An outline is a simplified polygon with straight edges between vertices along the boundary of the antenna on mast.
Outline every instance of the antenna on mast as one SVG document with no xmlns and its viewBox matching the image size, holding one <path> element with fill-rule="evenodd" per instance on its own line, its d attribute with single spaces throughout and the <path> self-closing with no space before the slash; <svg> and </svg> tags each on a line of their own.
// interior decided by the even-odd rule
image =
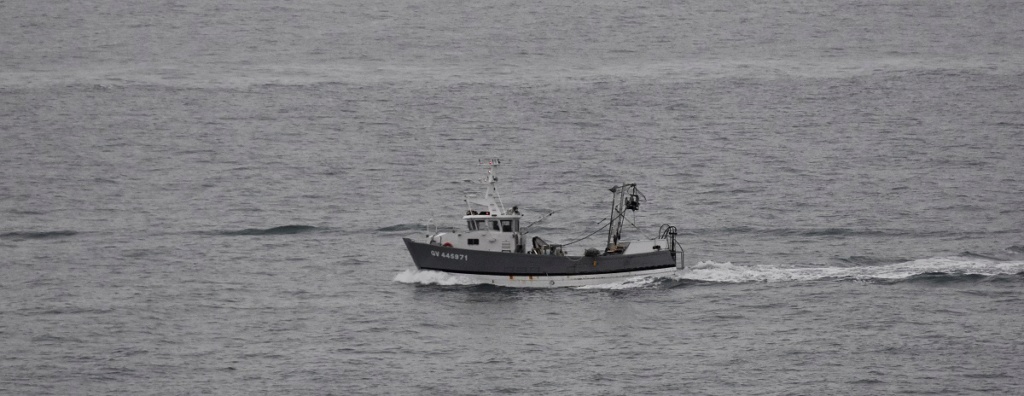
<svg viewBox="0 0 1024 396">
<path fill-rule="evenodd" d="M 487 160 L 479 160 L 479 165 L 484 165 L 489 167 L 487 177 L 482 181 L 487 185 L 484 191 L 483 197 L 479 197 L 467 196 L 466 200 L 467 204 L 475 204 L 487 207 L 486 212 L 494 215 L 503 214 L 507 212 L 496 189 L 496 183 L 498 179 L 496 175 L 496 169 L 501 163 L 501 159 L 489 159 Z M 469 213 L 474 213 L 471 207 Z"/>
</svg>

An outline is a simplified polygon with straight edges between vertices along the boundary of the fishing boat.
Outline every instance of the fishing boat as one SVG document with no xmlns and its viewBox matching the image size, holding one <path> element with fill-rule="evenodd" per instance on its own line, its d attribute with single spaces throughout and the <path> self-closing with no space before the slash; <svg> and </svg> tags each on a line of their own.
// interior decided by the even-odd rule
<svg viewBox="0 0 1024 396">
<path fill-rule="evenodd" d="M 607 242 L 603 249 L 587 248 L 582 255 L 566 254 L 566 246 L 586 238 L 563 244 L 552 244 L 537 236 L 530 236 L 527 226 L 521 226 L 523 216 L 516 205 L 506 210 L 497 190 L 499 159 L 480 162 L 488 167 L 482 194 L 470 194 L 465 197 L 466 211 L 462 218 L 467 228 L 462 231 L 442 232 L 434 231 L 426 235 L 427 241 L 420 242 L 404 237 L 405 243 L 417 269 L 442 272 L 467 278 L 473 282 L 516 287 L 570 287 L 621 282 L 632 278 L 664 276 L 684 267 L 684 251 L 676 241 L 677 231 L 675 226 L 662 225 L 655 239 L 623 241 L 621 235 L 627 212 L 639 210 L 640 204 L 646 200 L 635 184 L 621 184 L 611 188 L 612 196 L 611 214 L 604 226 L 592 233 L 588 237 L 608 228 Z"/>
</svg>

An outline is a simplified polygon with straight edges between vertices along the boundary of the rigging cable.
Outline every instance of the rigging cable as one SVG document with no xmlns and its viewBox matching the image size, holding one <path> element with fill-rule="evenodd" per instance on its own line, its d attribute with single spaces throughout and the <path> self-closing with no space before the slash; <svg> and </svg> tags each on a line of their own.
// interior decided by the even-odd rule
<svg viewBox="0 0 1024 396">
<path fill-rule="evenodd" d="M 542 217 L 535 221 L 521 228 L 526 230 L 521 232 L 524 236 L 525 235 L 529 232 L 529 228 L 534 225 L 540 222 L 558 212 L 562 210 L 555 210 Z"/>
<path fill-rule="evenodd" d="M 655 238 L 651 238 L 631 220 L 627 218 L 623 217 L 623 219 L 627 221 L 636 228 L 636 230 L 640 232 L 645 238 L 649 239 L 653 239 Z M 634 213 L 634 221 L 635 219 L 635 211 Z"/>
<path fill-rule="evenodd" d="M 607 224 L 606 224 L 600 228 L 589 234 L 583 237 L 576 240 L 574 240 L 570 242 L 562 244 L 562 246 L 566 246 L 579 242 L 588 238 L 603 230 L 608 227 L 611 223 Z M 602 221 L 598 223 L 604 222 L 603 218 Z"/>
</svg>

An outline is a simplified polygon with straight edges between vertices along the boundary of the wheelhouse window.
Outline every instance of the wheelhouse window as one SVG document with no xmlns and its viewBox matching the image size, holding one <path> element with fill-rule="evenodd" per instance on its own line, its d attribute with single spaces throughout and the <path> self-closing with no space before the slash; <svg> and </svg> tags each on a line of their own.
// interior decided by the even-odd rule
<svg viewBox="0 0 1024 396">
<path fill-rule="evenodd" d="M 471 231 L 482 231 L 491 230 L 499 232 L 519 232 L 519 220 L 517 219 L 488 220 L 480 219 L 467 220 L 467 228 Z"/>
</svg>

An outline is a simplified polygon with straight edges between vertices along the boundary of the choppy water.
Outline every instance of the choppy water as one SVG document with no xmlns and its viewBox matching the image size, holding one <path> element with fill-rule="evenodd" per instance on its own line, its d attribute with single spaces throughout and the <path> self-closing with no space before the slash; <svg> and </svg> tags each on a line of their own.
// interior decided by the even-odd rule
<svg viewBox="0 0 1024 396">
<path fill-rule="evenodd" d="M 484 2 L 174 1 L 156 3 L 15 1 L 0 4 L 0 375 L 0 394 L 65 394 L 1018 394 L 1023 393 L 1024 267 L 1024 6 L 1016 2 L 899 1 L 701 2 Z M 414 270 L 400 237 L 421 234 L 427 225 L 455 226 L 462 195 L 481 175 L 476 160 L 488 157 L 504 158 L 502 194 L 532 219 L 559 210 L 533 230 L 558 243 L 590 232 L 606 213 L 609 185 L 636 181 L 648 198 L 635 220 L 649 236 L 663 221 L 679 226 L 689 267 L 673 276 L 576 289 L 520 290 L 469 284 L 459 277 Z"/>
</svg>

